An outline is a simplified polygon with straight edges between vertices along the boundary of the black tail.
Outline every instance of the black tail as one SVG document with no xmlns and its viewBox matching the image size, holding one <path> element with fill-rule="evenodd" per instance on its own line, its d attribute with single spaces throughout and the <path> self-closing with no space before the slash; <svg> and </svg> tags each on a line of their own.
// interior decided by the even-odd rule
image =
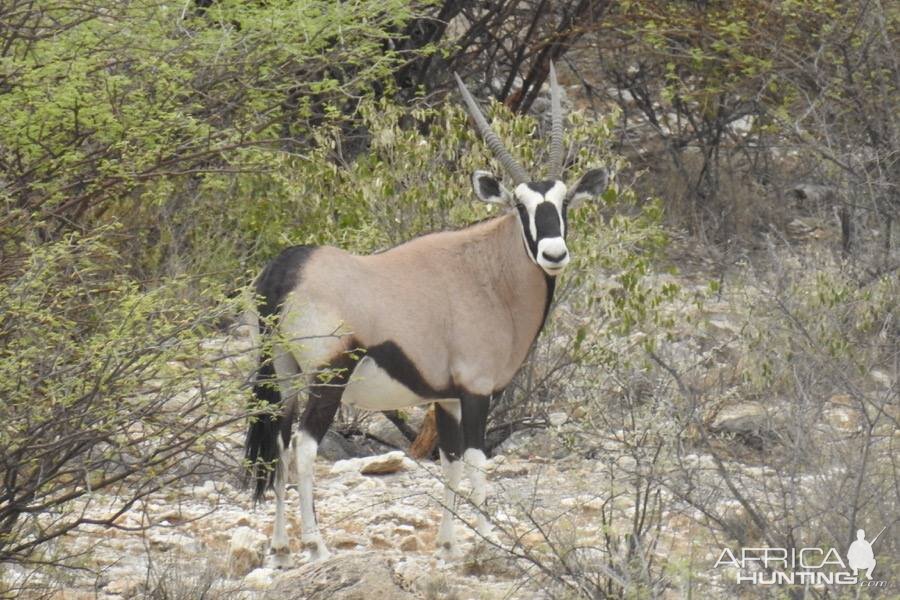
<svg viewBox="0 0 900 600">
<path fill-rule="evenodd" d="M 264 497 L 265 491 L 273 486 L 279 457 L 278 440 L 280 434 L 284 449 L 289 447 L 295 406 L 293 401 L 284 406 L 278 383 L 272 355 L 272 335 L 281 306 L 288 293 L 297 285 L 303 266 L 316 248 L 308 246 L 295 246 L 286 249 L 268 264 L 256 282 L 255 287 L 259 302 L 257 307 L 260 345 L 260 362 L 253 390 L 255 414 L 251 418 L 245 442 L 245 458 L 248 469 L 246 477 L 255 479 L 254 497 L 257 502 Z"/>
<path fill-rule="evenodd" d="M 261 352 L 260 363 L 253 389 L 254 404 L 259 410 L 251 418 L 246 437 L 245 448 L 245 457 L 248 470 L 247 476 L 255 481 L 254 500 L 259 502 L 264 496 L 266 490 L 272 488 L 279 457 L 278 437 L 281 436 L 282 448 L 288 448 L 291 436 L 292 415 L 283 415 L 284 409 L 280 392 L 277 386 L 277 378 L 272 360 L 266 352 Z"/>
</svg>

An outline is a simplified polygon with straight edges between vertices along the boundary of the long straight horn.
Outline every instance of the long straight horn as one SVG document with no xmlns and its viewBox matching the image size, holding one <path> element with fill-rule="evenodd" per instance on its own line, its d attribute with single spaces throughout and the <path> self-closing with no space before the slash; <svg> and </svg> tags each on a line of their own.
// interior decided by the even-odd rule
<svg viewBox="0 0 900 600">
<path fill-rule="evenodd" d="M 562 178 L 565 156 L 564 139 L 563 117 L 561 105 L 560 91 L 553 62 L 550 60 L 551 117 L 551 135 L 549 165 L 549 176 L 553 178 Z"/>
<path fill-rule="evenodd" d="M 482 138 L 517 184 L 529 181 L 530 177 L 521 165 L 506 149 L 497 135 L 491 128 L 477 104 L 458 75 L 454 71 L 454 76 L 469 113 L 475 121 Z"/>
</svg>

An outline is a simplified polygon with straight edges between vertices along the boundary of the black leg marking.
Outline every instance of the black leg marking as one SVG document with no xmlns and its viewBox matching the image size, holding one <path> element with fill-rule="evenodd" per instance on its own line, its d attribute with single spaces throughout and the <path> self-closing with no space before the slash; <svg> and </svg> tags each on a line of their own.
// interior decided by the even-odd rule
<svg viewBox="0 0 900 600">
<path fill-rule="evenodd" d="M 320 443 L 334 419 L 347 383 L 359 358 L 353 353 L 345 353 L 331 363 L 318 378 L 318 382 L 310 387 L 308 400 L 301 418 L 301 430 L 305 431 Z"/>
<path fill-rule="evenodd" d="M 461 409 L 461 422 L 464 450 L 471 448 L 485 451 L 485 444 L 486 425 L 490 404 L 490 396 L 484 396 L 468 394 L 463 394 L 460 399 Z"/>
<path fill-rule="evenodd" d="M 317 376 L 317 383 L 310 386 L 307 402 L 300 420 L 300 430 L 308 433 L 319 445 L 333 421 L 339 407 L 347 383 L 359 359 L 356 352 L 346 352 L 336 359 Z M 313 498 L 312 508 L 314 519 L 318 521 L 315 505 L 315 499 Z"/>
<path fill-rule="evenodd" d="M 438 435 L 438 445 L 448 460 L 454 461 L 460 459 L 462 452 L 462 430 L 460 424 L 452 414 L 439 404 L 435 404 L 435 418 Z"/>
<path fill-rule="evenodd" d="M 343 388 L 324 388 L 320 386 L 313 386 L 310 391 L 308 400 L 301 419 L 301 430 L 308 432 L 319 444 L 322 440 L 333 421 L 340 404 L 340 398 Z"/>
</svg>

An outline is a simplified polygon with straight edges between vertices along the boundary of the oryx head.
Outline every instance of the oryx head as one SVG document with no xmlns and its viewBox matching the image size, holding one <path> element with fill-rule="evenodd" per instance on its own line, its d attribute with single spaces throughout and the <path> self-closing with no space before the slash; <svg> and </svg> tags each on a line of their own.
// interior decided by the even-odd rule
<svg viewBox="0 0 900 600">
<path fill-rule="evenodd" d="M 504 147 L 498 136 L 490 127 L 477 104 L 459 77 L 455 77 L 469 113 L 476 123 L 482 137 L 516 184 L 511 193 L 491 172 L 474 171 L 472 181 L 476 195 L 485 202 L 505 204 L 517 208 L 526 249 L 531 259 L 549 275 L 558 275 L 571 259 L 564 239 L 567 233 L 567 210 L 585 199 L 592 198 L 603 192 L 607 184 L 607 172 L 602 169 L 590 169 L 570 191 L 562 180 L 565 157 L 563 137 L 563 120 L 559 88 L 554 67 L 551 61 L 550 68 L 552 130 L 551 140 L 549 180 L 533 181 L 521 165 Z"/>
</svg>

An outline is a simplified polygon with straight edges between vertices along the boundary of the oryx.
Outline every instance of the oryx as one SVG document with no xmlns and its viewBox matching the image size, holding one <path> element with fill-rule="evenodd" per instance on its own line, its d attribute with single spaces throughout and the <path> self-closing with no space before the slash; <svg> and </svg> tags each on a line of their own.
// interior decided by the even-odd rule
<svg viewBox="0 0 900 600">
<path fill-rule="evenodd" d="M 256 282 L 262 350 L 254 393 L 259 400 L 280 406 L 253 419 L 247 432 L 246 457 L 250 465 L 275 464 L 275 469 L 255 468 L 257 499 L 273 486 L 277 504 L 270 551 L 276 564 L 285 562 L 289 554 L 285 518 L 286 463 L 296 464 L 302 529 L 301 541 L 315 560 L 329 554 L 317 527 L 313 496 L 313 469 L 318 447 L 341 402 L 366 410 L 387 410 L 435 402 L 440 457 L 445 479 L 444 510 L 437 539 L 439 551 L 455 554 L 453 512 L 464 463 L 473 487 L 472 501 L 480 507 L 486 496 L 484 439 L 489 402 L 505 388 L 520 367 L 544 323 L 559 274 L 571 260 L 566 244 L 567 209 L 604 191 L 608 176 L 602 168 L 588 171 L 570 191 L 561 179 L 564 164 L 563 119 L 555 70 L 550 66 L 552 122 L 549 179 L 534 181 L 503 146 L 458 75 L 456 80 L 467 108 L 483 138 L 516 184 L 510 192 L 490 172 L 476 171 L 471 178 L 475 193 L 482 201 L 509 206 L 502 215 L 459 230 L 428 234 L 380 253 L 360 257 L 333 247 L 298 246 L 286 249 L 268 265 Z M 479 509 L 477 532 L 488 535 L 489 522 Z M 308 389 L 306 404 L 300 409 L 297 390 Z M 291 436 L 295 412 L 300 412 L 299 432 Z"/>
</svg>

